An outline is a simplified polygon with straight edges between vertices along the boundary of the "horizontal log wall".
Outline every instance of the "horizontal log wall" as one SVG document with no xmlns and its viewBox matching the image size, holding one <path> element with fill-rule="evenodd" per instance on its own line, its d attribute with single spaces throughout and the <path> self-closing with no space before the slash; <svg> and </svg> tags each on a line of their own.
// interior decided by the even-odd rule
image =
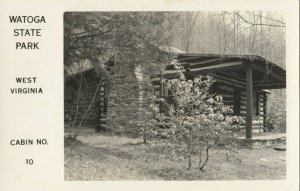
<svg viewBox="0 0 300 191">
<path fill-rule="evenodd" d="M 240 88 L 236 89 L 237 87 L 230 86 L 229 84 L 226 84 L 215 79 L 217 81 L 213 86 L 213 92 L 223 97 L 223 103 L 231 108 L 236 113 L 232 113 L 240 116 L 245 120 L 246 120 L 246 91 Z M 263 131 L 263 128 L 265 124 L 266 108 L 266 93 L 262 91 L 256 91 L 253 99 L 257 99 L 255 103 L 257 104 L 254 110 L 254 115 L 252 123 L 253 125 L 253 130 Z M 160 96 L 160 93 L 161 89 L 160 85 L 156 84 L 155 86 L 154 84 L 154 92 L 156 96 Z M 238 110 L 235 106 L 235 94 L 238 94 L 237 93 L 241 95 L 238 95 L 239 104 L 238 105 Z M 245 125 L 242 125 L 242 128 L 245 129 Z"/>
<path fill-rule="evenodd" d="M 258 99 L 255 101 L 256 105 L 254 112 L 254 116 L 252 121 L 253 125 L 252 128 L 255 130 L 263 131 L 264 123 L 265 125 L 266 104 L 266 93 L 259 91 L 260 92 L 255 92 L 254 99 Z M 234 96 L 236 92 L 235 91 L 234 87 L 221 83 L 218 82 L 214 88 L 215 93 L 220 94 L 223 98 L 223 103 L 228 106 L 234 110 L 234 106 L 235 102 L 234 103 L 235 98 Z M 243 90 L 239 89 L 240 93 L 239 113 L 240 114 L 236 113 L 234 114 L 239 115 L 245 120 L 246 120 L 246 94 L 245 90 Z M 245 128 L 245 125 L 243 125 L 242 128 Z"/>
<path fill-rule="evenodd" d="M 74 100 L 68 100 L 70 101 L 65 100 L 64 105 L 64 109 L 65 117 L 70 115 L 70 121 L 64 123 L 73 123 L 74 120 L 76 115 L 76 110 L 77 112 L 77 118 L 76 116 L 75 126 L 79 125 L 79 124 L 83 119 L 82 129 L 83 128 L 94 128 L 98 126 L 99 124 L 99 117 L 100 112 L 104 112 L 99 110 L 103 109 L 104 99 L 100 99 L 105 97 L 105 90 L 103 85 L 98 89 L 97 94 L 96 94 L 92 104 L 91 103 L 94 95 L 96 91 L 98 84 L 95 80 L 94 82 L 88 82 L 82 83 L 81 90 L 79 94 L 78 104 L 77 105 L 76 94 Z M 89 112 L 88 110 L 90 103 L 91 105 Z M 74 89 L 75 92 L 78 93 L 78 91 Z M 88 113 L 85 116 L 85 114 L 88 111 Z M 85 118 L 83 120 L 84 114 Z M 77 106 L 78 106 L 78 110 L 77 111 Z"/>
</svg>

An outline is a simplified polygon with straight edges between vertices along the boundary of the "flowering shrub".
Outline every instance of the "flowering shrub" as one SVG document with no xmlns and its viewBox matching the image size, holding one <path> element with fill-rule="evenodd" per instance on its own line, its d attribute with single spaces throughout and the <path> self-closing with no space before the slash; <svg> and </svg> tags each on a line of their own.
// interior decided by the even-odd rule
<svg viewBox="0 0 300 191">
<path fill-rule="evenodd" d="M 214 81 L 208 76 L 201 76 L 197 77 L 192 80 L 185 80 L 184 75 L 179 71 L 179 78 L 165 81 L 169 90 L 171 90 L 172 94 L 174 97 L 174 103 L 169 105 L 169 115 L 168 120 L 171 124 L 168 133 L 169 140 L 173 143 L 173 152 L 179 156 L 183 156 L 188 159 L 188 169 L 190 169 L 192 165 L 192 156 L 198 156 L 199 160 L 199 170 L 202 171 L 209 158 L 209 149 L 214 146 L 220 144 L 221 142 L 225 144 L 227 150 L 235 151 L 235 138 L 233 134 L 228 132 L 231 130 L 235 130 L 238 124 L 242 122 L 241 118 L 236 116 L 232 116 L 233 112 L 231 108 L 223 104 L 222 97 L 215 94 L 210 94 L 209 89 Z M 165 121 L 166 117 L 163 113 L 157 116 L 161 122 Z M 175 68 L 182 72 L 182 67 L 175 63 Z"/>
<path fill-rule="evenodd" d="M 129 125 L 135 129 L 137 129 L 141 136 L 143 140 L 143 143 L 146 144 L 148 140 L 148 139 L 157 134 L 156 120 L 154 118 L 154 113 L 156 113 L 158 108 L 154 103 L 154 98 L 150 98 L 153 103 L 152 104 L 151 103 L 149 108 L 140 108 L 138 112 L 137 113 L 137 117 L 135 120 L 129 121 Z"/>
</svg>

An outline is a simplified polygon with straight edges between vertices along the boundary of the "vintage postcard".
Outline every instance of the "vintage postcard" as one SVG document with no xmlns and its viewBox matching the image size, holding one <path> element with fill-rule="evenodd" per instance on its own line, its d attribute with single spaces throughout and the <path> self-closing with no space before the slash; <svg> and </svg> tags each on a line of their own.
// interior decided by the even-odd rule
<svg viewBox="0 0 300 191">
<path fill-rule="evenodd" d="M 259 1 L 252 3 L 245 1 L 132 1 L 43 2 L 31 1 L 27 3 L 3 1 L 0 8 L 0 41 L 3 47 L 0 53 L 0 119 L 1 135 L 0 163 L 1 171 L 0 190 L 74 190 L 99 189 L 118 190 L 122 189 L 207 190 L 298 190 L 299 184 L 299 1 L 285 1 Z"/>
</svg>

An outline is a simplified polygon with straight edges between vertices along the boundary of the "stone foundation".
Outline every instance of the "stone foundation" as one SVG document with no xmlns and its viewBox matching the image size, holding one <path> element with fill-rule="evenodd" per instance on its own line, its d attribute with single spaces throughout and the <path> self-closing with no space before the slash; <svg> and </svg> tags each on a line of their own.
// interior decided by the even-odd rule
<svg viewBox="0 0 300 191">
<path fill-rule="evenodd" d="M 270 135 L 254 137 L 251 139 L 246 139 L 242 137 L 239 138 L 240 143 L 240 147 L 241 146 L 252 149 L 257 149 L 261 148 L 272 147 L 277 144 L 286 144 L 286 135 L 284 134 L 268 134 Z"/>
</svg>

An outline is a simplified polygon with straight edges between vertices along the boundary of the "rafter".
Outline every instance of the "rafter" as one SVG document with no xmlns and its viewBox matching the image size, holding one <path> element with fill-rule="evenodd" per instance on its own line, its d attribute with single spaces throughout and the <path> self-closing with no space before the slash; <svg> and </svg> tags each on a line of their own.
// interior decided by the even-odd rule
<svg viewBox="0 0 300 191">
<path fill-rule="evenodd" d="M 268 68 L 263 66 L 265 65 L 256 64 L 252 64 L 254 69 L 257 70 L 258 70 L 264 73 L 264 74 L 269 75 L 281 81 L 285 81 L 286 80 L 285 75 L 286 74 L 281 74 L 277 72 L 275 72 L 277 73 L 273 72 L 274 68 Z"/>
<path fill-rule="evenodd" d="M 195 76 L 200 74 L 214 72 L 219 71 L 223 71 L 231 69 L 232 70 L 244 68 L 243 62 L 241 61 L 237 61 L 239 62 L 231 62 L 219 64 L 216 64 L 209 66 L 198 68 L 194 68 L 190 69 L 190 73 Z"/>
</svg>

